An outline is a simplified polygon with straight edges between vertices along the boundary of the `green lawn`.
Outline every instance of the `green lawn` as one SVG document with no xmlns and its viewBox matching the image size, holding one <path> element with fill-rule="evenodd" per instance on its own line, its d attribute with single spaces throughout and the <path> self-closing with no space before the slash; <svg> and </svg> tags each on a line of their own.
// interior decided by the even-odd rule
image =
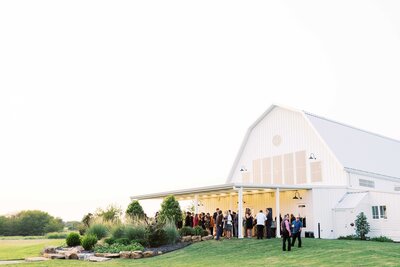
<svg viewBox="0 0 400 267">
<path fill-rule="evenodd" d="M 21 239 L 15 240 L 10 240 L 0 240 L 0 260 L 6 260 L 23 259 L 27 257 L 39 256 L 42 249 L 46 246 L 50 245 L 54 245 L 58 246 L 64 244 L 65 240 L 46 239 L 38 240 L 40 239 L 25 240 Z"/>
<path fill-rule="evenodd" d="M 149 259 L 131 260 L 118 259 L 103 263 L 93 263 L 69 260 L 55 260 L 39 263 L 26 263 L 6 266 L 27 266 L 31 267 L 44 266 L 102 266 L 171 266 L 175 267 L 190 266 L 230 266 L 239 266 L 243 267 L 248 266 L 356 266 L 400 266 L 400 244 L 359 241 L 333 240 L 303 239 L 304 246 L 300 249 L 296 247 L 290 252 L 285 252 L 281 251 L 281 239 L 265 240 L 246 240 L 225 240 L 220 242 L 214 241 L 201 242 L 187 247 L 181 250 L 169 253 Z M 37 253 L 41 250 L 38 248 Z"/>
</svg>

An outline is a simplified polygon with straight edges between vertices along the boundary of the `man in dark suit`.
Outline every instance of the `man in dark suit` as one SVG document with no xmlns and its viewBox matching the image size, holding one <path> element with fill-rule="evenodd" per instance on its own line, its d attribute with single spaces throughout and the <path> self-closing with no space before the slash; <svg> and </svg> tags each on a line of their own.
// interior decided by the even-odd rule
<svg viewBox="0 0 400 267">
<path fill-rule="evenodd" d="M 267 219 L 265 223 L 266 223 L 266 237 L 267 239 L 271 239 L 272 235 L 271 227 L 272 225 L 272 210 L 271 208 L 267 208 L 266 211 L 266 219 Z"/>
</svg>

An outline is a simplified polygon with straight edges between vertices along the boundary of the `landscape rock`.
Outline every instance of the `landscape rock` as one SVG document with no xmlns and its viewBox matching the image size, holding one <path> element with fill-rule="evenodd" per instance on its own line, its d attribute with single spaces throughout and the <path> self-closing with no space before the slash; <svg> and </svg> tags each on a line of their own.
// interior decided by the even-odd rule
<svg viewBox="0 0 400 267">
<path fill-rule="evenodd" d="M 213 236 L 211 235 L 206 236 L 202 237 L 202 241 L 212 240 L 213 238 Z"/>
<path fill-rule="evenodd" d="M 95 255 L 92 253 L 78 253 L 79 260 L 89 260 L 87 259 L 91 257 Z"/>
<path fill-rule="evenodd" d="M 49 246 L 45 247 L 42 251 L 42 255 L 45 254 L 55 254 L 56 252 L 57 247 L 53 246 Z"/>
<path fill-rule="evenodd" d="M 191 242 L 192 240 L 192 236 L 183 236 L 181 239 L 182 242 Z"/>
<path fill-rule="evenodd" d="M 63 254 L 50 253 L 47 253 L 43 254 L 43 257 L 50 259 L 65 259 L 65 255 Z"/>
<path fill-rule="evenodd" d="M 143 258 L 144 254 L 142 251 L 134 251 L 131 253 L 131 257 L 130 258 L 134 259 L 138 259 Z"/>
<path fill-rule="evenodd" d="M 121 251 L 119 254 L 121 258 L 127 259 L 131 258 L 131 254 L 133 254 L 129 251 Z"/>
<path fill-rule="evenodd" d="M 78 253 L 74 252 L 67 252 L 63 255 L 65 255 L 65 259 L 68 259 L 79 260 L 79 258 Z"/>
<path fill-rule="evenodd" d="M 42 257 L 28 257 L 30 258 L 26 258 L 25 261 L 28 262 L 39 262 L 49 260 L 48 258 Z"/>
<path fill-rule="evenodd" d="M 143 254 L 144 258 L 151 257 L 155 256 L 154 255 L 154 252 L 152 251 L 147 251 L 143 252 Z"/>
<path fill-rule="evenodd" d="M 88 261 L 93 262 L 103 262 L 111 260 L 110 258 L 100 257 L 92 256 L 88 258 Z"/>
<path fill-rule="evenodd" d="M 201 237 L 202 236 L 192 236 L 192 242 L 200 242 L 202 240 Z"/>
</svg>

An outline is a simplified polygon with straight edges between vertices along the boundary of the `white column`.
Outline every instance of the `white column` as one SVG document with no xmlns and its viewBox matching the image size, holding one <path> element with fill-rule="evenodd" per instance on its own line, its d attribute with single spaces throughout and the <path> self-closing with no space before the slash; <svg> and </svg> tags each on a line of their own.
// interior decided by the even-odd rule
<svg viewBox="0 0 400 267">
<path fill-rule="evenodd" d="M 243 237 L 243 187 L 241 187 L 239 188 L 238 197 L 238 212 L 237 217 L 238 215 L 238 238 L 242 239 Z"/>
<path fill-rule="evenodd" d="M 280 218 L 280 189 L 278 188 L 277 187 L 275 196 L 276 198 L 276 213 L 275 211 L 276 217 L 276 237 L 279 238 L 281 237 L 280 232 L 280 223 L 281 225 Z"/>
<path fill-rule="evenodd" d="M 198 200 L 198 196 L 196 193 L 194 200 L 194 204 L 195 214 L 198 214 L 199 212 Z"/>
</svg>

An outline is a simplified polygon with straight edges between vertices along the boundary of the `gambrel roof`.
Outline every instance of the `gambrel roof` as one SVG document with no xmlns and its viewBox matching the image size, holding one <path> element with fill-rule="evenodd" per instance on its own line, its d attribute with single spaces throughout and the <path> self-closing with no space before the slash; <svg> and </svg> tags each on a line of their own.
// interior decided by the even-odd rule
<svg viewBox="0 0 400 267">
<path fill-rule="evenodd" d="M 346 171 L 384 178 L 396 178 L 400 179 L 400 141 L 369 132 L 364 130 L 315 115 L 311 113 L 304 111 L 277 105 L 272 105 L 267 111 L 250 126 L 247 132 L 229 175 L 227 181 L 230 181 L 232 177 L 252 131 L 272 110 L 277 107 L 301 113 L 310 124 Z"/>
<path fill-rule="evenodd" d="M 319 134 L 324 140 L 344 168 L 350 171 L 360 171 L 372 174 L 396 178 L 400 178 L 400 141 L 389 138 L 334 121 L 306 112 L 304 112 L 307 117 Z"/>
</svg>

